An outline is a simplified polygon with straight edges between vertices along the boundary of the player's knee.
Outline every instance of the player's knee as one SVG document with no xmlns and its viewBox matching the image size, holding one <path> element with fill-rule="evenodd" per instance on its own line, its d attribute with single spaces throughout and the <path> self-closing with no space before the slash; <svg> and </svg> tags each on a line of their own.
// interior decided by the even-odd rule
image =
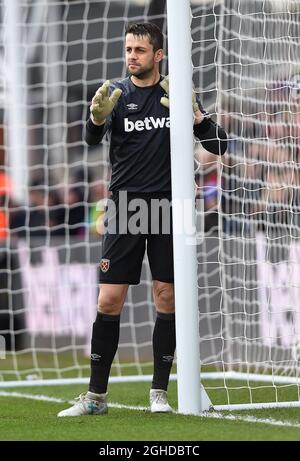
<svg viewBox="0 0 300 461">
<path fill-rule="evenodd" d="M 115 294 L 111 293 L 102 293 L 100 292 L 98 299 L 98 311 L 104 314 L 116 315 L 120 314 L 121 311 L 123 306 L 123 298 Z"/>
<path fill-rule="evenodd" d="M 174 291 L 173 287 L 167 286 L 163 286 L 157 289 L 156 288 L 154 295 L 155 299 L 155 303 L 158 311 L 165 313 L 171 313 L 175 312 L 175 302 Z"/>
</svg>

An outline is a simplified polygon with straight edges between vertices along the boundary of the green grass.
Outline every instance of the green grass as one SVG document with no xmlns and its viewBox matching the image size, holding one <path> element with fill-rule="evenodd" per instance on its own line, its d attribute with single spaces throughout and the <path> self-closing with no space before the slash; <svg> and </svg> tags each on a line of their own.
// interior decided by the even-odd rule
<svg viewBox="0 0 300 461">
<path fill-rule="evenodd" d="M 25 380 L 27 376 L 33 374 L 39 379 L 54 379 L 77 378 L 84 377 L 88 378 L 90 374 L 90 359 L 85 355 L 73 352 L 67 352 L 63 350 L 57 353 L 41 351 L 35 352 L 27 352 L 7 353 L 6 359 L 0 361 L 0 380 L 7 381 L 11 381 L 20 379 Z M 145 374 L 151 374 L 153 370 L 152 364 L 143 364 L 133 365 L 131 360 L 128 366 L 123 361 L 121 368 L 116 361 L 112 364 L 111 376 Z"/>
<path fill-rule="evenodd" d="M 58 403 L 37 401 L 20 398 L 0 396 L 1 413 L 0 418 L 0 440 L 47 440 L 58 441 L 62 440 L 79 441 L 89 440 L 100 441 L 226 441 L 255 441 L 300 440 L 300 427 L 289 427 L 283 423 L 289 422 L 295 424 L 299 422 L 299 408 L 284 409 L 252 410 L 233 412 L 223 412 L 224 416 L 228 415 L 244 417 L 249 416 L 264 420 L 271 418 L 283 422 L 280 426 L 256 422 L 252 423 L 242 420 L 215 419 L 206 417 L 188 416 L 173 414 L 152 414 L 147 411 L 110 408 L 108 415 L 98 417 L 90 416 L 71 418 L 57 418 L 57 412 L 69 406 L 67 403 Z M 127 405 L 147 407 L 148 403 L 149 383 L 124 383 L 109 385 L 109 402 Z M 71 385 L 73 386 L 55 386 L 16 388 L 5 389 L 6 392 L 20 392 L 28 394 L 45 395 L 69 400 L 86 390 L 85 386 Z M 250 398 L 246 383 L 237 382 L 231 382 L 229 392 L 234 403 L 240 402 L 246 397 Z M 205 383 L 210 397 L 215 404 L 226 403 L 226 397 L 220 387 L 223 383 L 215 381 Z M 255 401 L 270 401 L 274 396 L 274 391 L 264 385 L 260 386 L 253 382 L 253 396 Z M 282 386 L 279 390 L 283 399 L 292 401 L 296 394 L 296 388 L 292 386 Z M 177 407 L 176 396 L 177 392 L 176 383 L 171 381 L 169 388 L 169 400 L 173 407 Z"/>
</svg>

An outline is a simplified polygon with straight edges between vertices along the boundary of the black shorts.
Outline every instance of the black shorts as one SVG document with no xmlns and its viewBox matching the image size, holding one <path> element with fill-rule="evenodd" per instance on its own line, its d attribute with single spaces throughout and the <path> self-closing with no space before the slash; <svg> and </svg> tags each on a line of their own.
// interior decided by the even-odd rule
<svg viewBox="0 0 300 461">
<path fill-rule="evenodd" d="M 169 283 L 174 283 L 173 254 L 172 224 L 171 193 L 139 194 L 128 193 L 125 198 L 114 192 L 111 199 L 116 209 L 107 209 L 104 221 L 105 231 L 102 241 L 102 257 L 99 267 L 99 282 L 110 284 L 138 284 L 140 280 L 143 259 L 146 250 L 153 280 Z M 141 199 L 144 206 L 139 206 Z M 123 207 L 128 207 L 125 213 Z"/>
</svg>

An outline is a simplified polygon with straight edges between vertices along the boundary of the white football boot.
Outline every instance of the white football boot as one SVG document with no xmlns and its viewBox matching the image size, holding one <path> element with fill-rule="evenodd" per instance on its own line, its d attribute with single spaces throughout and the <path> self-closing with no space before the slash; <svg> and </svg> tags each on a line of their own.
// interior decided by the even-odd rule
<svg viewBox="0 0 300 461">
<path fill-rule="evenodd" d="M 74 405 L 69 408 L 65 410 L 60 411 L 57 416 L 60 417 L 70 416 L 97 415 L 102 415 L 108 412 L 107 398 L 107 394 L 96 394 L 89 391 L 87 393 L 83 393 L 79 395 L 79 397 L 75 399 Z"/>
<path fill-rule="evenodd" d="M 165 390 L 155 389 L 151 389 L 150 392 L 150 412 L 155 413 L 166 413 L 173 412 L 173 410 L 169 404 L 168 405 L 167 397 L 167 393 Z"/>
</svg>

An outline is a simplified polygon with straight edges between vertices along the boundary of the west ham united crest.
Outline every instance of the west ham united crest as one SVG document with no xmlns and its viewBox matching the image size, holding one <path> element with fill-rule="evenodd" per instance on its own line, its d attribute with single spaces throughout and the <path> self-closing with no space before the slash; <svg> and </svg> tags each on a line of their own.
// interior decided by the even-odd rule
<svg viewBox="0 0 300 461">
<path fill-rule="evenodd" d="M 101 271 L 105 273 L 106 272 L 109 270 L 110 264 L 110 260 L 108 259 L 101 259 L 100 263 L 100 267 Z"/>
</svg>

